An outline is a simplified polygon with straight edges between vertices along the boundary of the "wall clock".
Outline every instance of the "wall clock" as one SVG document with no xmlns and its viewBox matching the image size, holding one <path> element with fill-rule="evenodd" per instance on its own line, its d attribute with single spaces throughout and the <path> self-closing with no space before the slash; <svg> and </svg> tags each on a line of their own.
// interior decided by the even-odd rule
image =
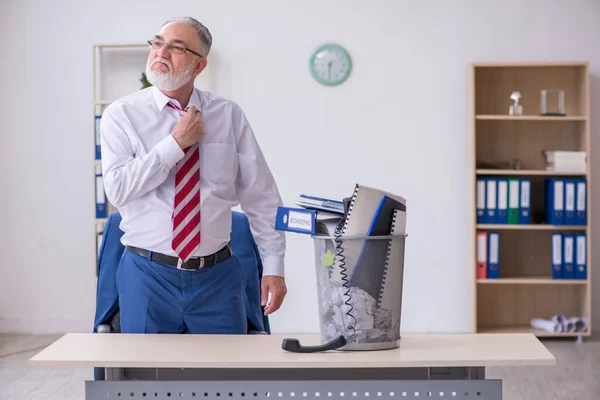
<svg viewBox="0 0 600 400">
<path fill-rule="evenodd" d="M 350 74 L 352 67 L 351 59 L 348 52 L 342 46 L 332 43 L 328 43 L 317 48 L 311 57 L 309 66 L 313 77 L 316 81 L 324 85 L 331 86 L 338 85 L 345 81 Z"/>
</svg>

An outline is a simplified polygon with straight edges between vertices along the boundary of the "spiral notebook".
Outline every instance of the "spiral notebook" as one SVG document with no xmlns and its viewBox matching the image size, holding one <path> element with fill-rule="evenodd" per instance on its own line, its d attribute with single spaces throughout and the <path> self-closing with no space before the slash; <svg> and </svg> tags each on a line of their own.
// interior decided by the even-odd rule
<svg viewBox="0 0 600 400">
<path fill-rule="evenodd" d="M 393 210 L 398 209 L 406 210 L 406 201 L 403 197 L 378 189 L 362 185 L 356 184 L 343 224 L 341 236 L 356 236 L 363 237 L 377 235 L 389 235 Z M 357 276 L 356 284 L 364 286 L 364 290 L 374 295 L 379 290 L 371 283 L 376 282 L 380 279 L 375 276 L 368 278 L 369 270 L 364 271 L 363 277 L 359 277 L 354 274 L 355 268 L 363 268 L 364 263 L 358 261 L 363 260 L 379 265 L 375 269 L 383 272 L 384 262 L 383 256 L 387 253 L 385 247 L 381 248 L 384 243 L 373 243 L 378 241 L 369 241 L 362 239 L 356 240 L 344 240 L 342 247 L 342 257 L 336 257 L 332 274 L 333 280 L 341 284 L 349 284 L 348 279 Z"/>
<path fill-rule="evenodd" d="M 405 240 L 387 240 L 388 248 L 386 255 L 386 267 L 384 272 L 383 283 L 378 299 L 377 308 L 382 309 L 391 310 L 393 315 L 397 315 L 401 310 L 401 299 L 397 295 L 402 293 L 404 262 Z M 391 231 L 391 235 L 401 235 L 406 233 L 406 211 L 394 210 Z"/>
</svg>

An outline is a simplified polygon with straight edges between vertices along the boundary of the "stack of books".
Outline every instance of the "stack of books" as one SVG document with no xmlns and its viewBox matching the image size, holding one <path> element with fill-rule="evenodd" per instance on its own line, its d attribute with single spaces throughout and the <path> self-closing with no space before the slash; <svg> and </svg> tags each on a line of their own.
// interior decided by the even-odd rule
<svg viewBox="0 0 600 400">
<path fill-rule="evenodd" d="M 317 212 L 329 214 L 333 214 L 333 216 L 342 216 L 345 214 L 345 210 L 343 201 L 324 198 L 312 196 L 301 194 L 299 200 L 294 203 L 303 208 L 317 211 Z"/>
<path fill-rule="evenodd" d="M 560 172 L 566 172 L 585 173 L 587 165 L 586 162 L 586 151 L 547 151 L 545 152 L 547 167 L 546 165 L 546 170 Z"/>
</svg>

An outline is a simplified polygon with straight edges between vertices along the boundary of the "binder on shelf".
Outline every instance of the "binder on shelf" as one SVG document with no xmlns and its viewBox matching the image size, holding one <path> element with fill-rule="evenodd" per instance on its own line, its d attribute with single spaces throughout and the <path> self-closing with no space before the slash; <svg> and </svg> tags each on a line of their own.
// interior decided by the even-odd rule
<svg viewBox="0 0 600 400">
<path fill-rule="evenodd" d="M 587 191 L 587 183 L 586 179 L 575 179 L 576 188 L 576 192 L 575 199 L 576 204 L 575 217 L 575 225 L 587 225 L 587 199 L 586 195 Z"/>
<path fill-rule="evenodd" d="M 497 200 L 497 212 L 496 223 L 501 224 L 508 224 L 508 178 L 500 178 L 496 180 L 497 184 L 497 194 L 498 192 Z"/>
<path fill-rule="evenodd" d="M 102 166 L 100 165 L 96 165 L 95 172 L 95 184 L 96 206 L 96 218 L 107 218 L 108 211 L 107 208 L 107 200 L 105 192 L 103 185 Z"/>
<path fill-rule="evenodd" d="M 563 236 L 563 258 L 562 275 L 563 279 L 574 279 L 574 235 L 566 232 Z"/>
<path fill-rule="evenodd" d="M 563 225 L 565 220 L 564 217 L 564 180 L 556 178 L 549 178 L 545 180 L 545 195 L 546 220 L 548 224 L 557 225 Z"/>
<path fill-rule="evenodd" d="M 575 225 L 576 221 L 575 205 L 576 193 L 576 185 L 573 179 L 564 180 L 564 225 Z"/>
<path fill-rule="evenodd" d="M 495 232 L 488 232 L 488 260 L 487 279 L 495 279 L 499 278 L 499 245 L 500 247 L 499 238 L 499 233 Z"/>
<path fill-rule="evenodd" d="M 488 249 L 487 242 L 488 236 L 487 232 L 483 232 L 479 231 L 481 232 L 477 232 L 477 252 L 476 269 L 477 279 L 487 279 L 487 257 Z"/>
<path fill-rule="evenodd" d="M 519 224 L 531 224 L 531 178 L 520 178 L 520 201 L 519 210 L 520 208 L 519 217 Z"/>
<path fill-rule="evenodd" d="M 507 224 L 519 224 L 519 206 L 520 184 L 519 179 L 513 178 L 508 179 L 508 211 Z"/>
<path fill-rule="evenodd" d="M 551 249 L 552 253 L 552 271 L 551 275 L 552 279 L 562 279 L 563 274 L 562 272 L 563 258 L 562 254 L 563 240 L 563 235 L 560 233 L 552 233 L 552 245 Z"/>
<path fill-rule="evenodd" d="M 587 279 L 587 242 L 586 233 L 577 233 L 573 236 L 575 236 L 575 266 L 574 279 L 579 279 L 583 280 Z"/>
<path fill-rule="evenodd" d="M 476 181 L 476 223 L 481 224 L 486 223 L 486 214 L 485 216 L 486 208 L 486 180 L 483 178 L 478 178 Z"/>
<path fill-rule="evenodd" d="M 497 219 L 497 183 L 496 179 L 492 178 L 486 178 L 486 216 L 485 223 L 492 224 L 496 223 Z"/>
<path fill-rule="evenodd" d="M 101 144 L 100 125 L 101 115 L 96 115 L 95 118 L 95 159 L 100 161 L 101 157 Z"/>
</svg>

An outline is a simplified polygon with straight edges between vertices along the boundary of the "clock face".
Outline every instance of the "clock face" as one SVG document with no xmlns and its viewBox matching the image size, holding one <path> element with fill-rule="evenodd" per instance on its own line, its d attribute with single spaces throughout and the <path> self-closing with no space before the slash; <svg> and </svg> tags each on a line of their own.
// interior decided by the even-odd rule
<svg viewBox="0 0 600 400">
<path fill-rule="evenodd" d="M 347 51 L 339 45 L 333 44 L 327 44 L 318 48 L 311 57 L 310 64 L 311 73 L 316 81 L 325 85 L 336 85 L 341 83 L 346 80 L 350 73 L 351 69 L 351 60 Z"/>
</svg>

